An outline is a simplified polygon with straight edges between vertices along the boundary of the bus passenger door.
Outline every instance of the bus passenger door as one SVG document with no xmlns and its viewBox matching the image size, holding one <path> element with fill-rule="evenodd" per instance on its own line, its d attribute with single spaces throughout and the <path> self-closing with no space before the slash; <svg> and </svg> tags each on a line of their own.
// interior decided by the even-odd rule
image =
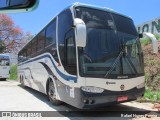
<svg viewBox="0 0 160 120">
<path fill-rule="evenodd" d="M 72 29 L 68 32 L 67 33 L 65 37 L 65 56 L 64 54 L 65 62 L 64 67 L 66 72 L 72 75 L 77 75 L 76 59 L 76 52 L 75 41 L 74 30 Z"/>
</svg>

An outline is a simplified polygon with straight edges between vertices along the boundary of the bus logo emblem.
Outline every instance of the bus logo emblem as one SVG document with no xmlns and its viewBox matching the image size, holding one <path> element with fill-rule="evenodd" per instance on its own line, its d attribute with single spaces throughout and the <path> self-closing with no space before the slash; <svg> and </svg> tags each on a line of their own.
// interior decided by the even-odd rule
<svg viewBox="0 0 160 120">
<path fill-rule="evenodd" d="M 124 90 L 125 86 L 122 84 L 120 87 L 121 90 Z"/>
<path fill-rule="evenodd" d="M 109 82 L 107 81 L 106 83 L 107 85 L 112 84 L 117 84 L 114 82 Z"/>
</svg>

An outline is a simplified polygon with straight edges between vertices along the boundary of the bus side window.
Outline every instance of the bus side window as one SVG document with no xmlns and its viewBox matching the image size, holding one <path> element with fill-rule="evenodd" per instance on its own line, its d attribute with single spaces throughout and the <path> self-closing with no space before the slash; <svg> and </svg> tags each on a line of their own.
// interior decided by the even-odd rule
<svg viewBox="0 0 160 120">
<path fill-rule="evenodd" d="M 65 37 L 65 70 L 69 73 L 73 75 L 76 75 L 77 74 L 76 61 L 76 51 L 75 42 L 74 35 L 74 31 L 73 29 L 67 33 Z"/>
<path fill-rule="evenodd" d="M 46 30 L 46 40 L 45 45 L 46 47 L 52 44 L 56 44 L 56 19 L 51 23 L 50 23 Z"/>
<path fill-rule="evenodd" d="M 32 46 L 31 41 L 27 46 L 27 57 L 30 58 L 30 56 L 32 53 Z"/>
<path fill-rule="evenodd" d="M 44 49 L 45 43 L 45 30 L 44 30 L 40 32 L 38 36 L 38 51 L 40 51 Z"/>
<path fill-rule="evenodd" d="M 37 37 L 35 37 L 32 41 L 32 55 L 35 55 L 37 51 Z"/>
<path fill-rule="evenodd" d="M 19 63 L 22 59 L 22 51 L 18 53 L 18 61 Z"/>
</svg>

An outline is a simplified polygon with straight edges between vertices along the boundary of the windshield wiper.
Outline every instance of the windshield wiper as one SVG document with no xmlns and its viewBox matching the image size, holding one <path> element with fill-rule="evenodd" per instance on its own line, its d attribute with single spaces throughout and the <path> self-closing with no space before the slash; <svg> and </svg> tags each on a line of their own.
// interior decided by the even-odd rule
<svg viewBox="0 0 160 120">
<path fill-rule="evenodd" d="M 114 70 L 118 63 L 123 54 L 127 54 L 125 52 L 125 46 L 127 45 L 123 44 L 122 47 L 122 49 L 119 54 L 115 61 L 112 65 L 110 70 L 106 73 L 104 77 L 106 77 Z M 138 73 L 134 65 L 130 59 L 129 57 L 124 57 L 127 58 L 128 61 L 132 69 L 134 70 L 135 74 L 137 74 Z"/>
<path fill-rule="evenodd" d="M 124 52 L 124 51 L 123 47 L 115 61 L 111 67 L 111 69 L 106 73 L 104 77 L 107 77 L 114 69 L 116 67 L 119 60 L 122 56 Z"/>
<path fill-rule="evenodd" d="M 134 70 L 136 75 L 138 74 L 138 73 L 133 63 L 129 57 L 126 57 L 133 70 Z"/>
</svg>

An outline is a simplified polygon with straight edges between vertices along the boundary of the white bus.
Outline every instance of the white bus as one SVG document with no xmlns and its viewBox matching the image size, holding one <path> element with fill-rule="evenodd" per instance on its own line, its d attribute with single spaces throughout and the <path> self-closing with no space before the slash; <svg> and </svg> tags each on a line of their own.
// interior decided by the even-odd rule
<svg viewBox="0 0 160 120">
<path fill-rule="evenodd" d="M 100 106 L 108 105 L 130 101 L 136 100 L 144 95 L 144 70 L 143 55 L 137 31 L 131 18 L 120 14 L 109 9 L 79 3 L 75 3 L 64 10 L 59 14 L 27 44 L 20 51 L 18 55 L 19 59 L 18 71 L 21 84 L 32 88 L 46 94 L 51 102 L 55 105 L 58 105 L 64 102 L 78 108 L 90 108 Z"/>
<path fill-rule="evenodd" d="M 0 80 L 5 80 L 10 77 L 10 60 L 9 56 L 4 54 L 0 54 Z"/>
</svg>

